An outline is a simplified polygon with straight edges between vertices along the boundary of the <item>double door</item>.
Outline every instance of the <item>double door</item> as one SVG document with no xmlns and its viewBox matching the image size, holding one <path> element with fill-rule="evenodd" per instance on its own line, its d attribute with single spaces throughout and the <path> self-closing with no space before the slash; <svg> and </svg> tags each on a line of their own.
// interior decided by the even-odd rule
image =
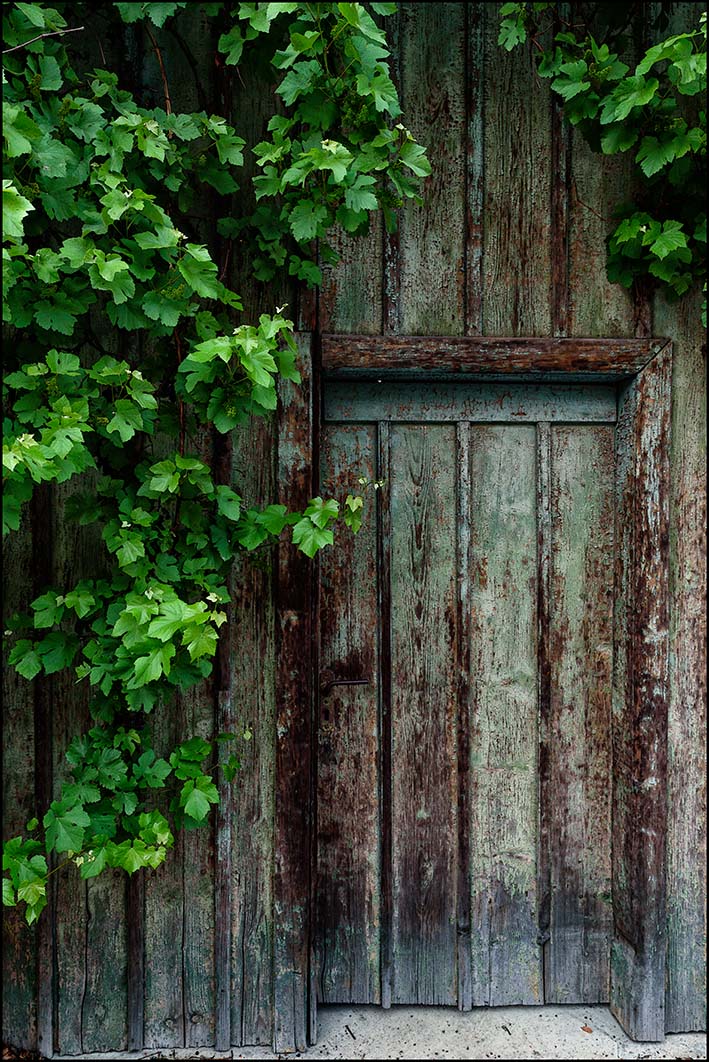
<svg viewBox="0 0 709 1062">
<path fill-rule="evenodd" d="M 617 395 L 614 386 L 374 381 L 327 383 L 320 443 L 320 489 L 323 496 L 365 493 L 365 518 L 359 535 L 341 534 L 336 549 L 321 554 L 318 610 L 320 690 L 317 718 L 317 848 L 314 922 L 317 994 L 322 1003 L 442 1004 L 460 1006 L 597 1002 L 608 1001 L 611 939 L 611 705 L 614 579 L 614 446 Z"/>
</svg>

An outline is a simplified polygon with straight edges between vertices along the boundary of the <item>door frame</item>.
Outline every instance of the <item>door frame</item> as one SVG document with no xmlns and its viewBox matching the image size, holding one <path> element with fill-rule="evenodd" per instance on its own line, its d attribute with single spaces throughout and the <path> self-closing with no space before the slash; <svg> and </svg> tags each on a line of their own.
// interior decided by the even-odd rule
<svg viewBox="0 0 709 1062">
<path fill-rule="evenodd" d="M 618 415 L 616 426 L 616 544 L 612 717 L 612 882 L 614 933 L 611 955 L 610 1009 L 633 1040 L 662 1041 L 665 1031 L 666 887 L 665 881 L 667 732 L 669 648 L 669 463 L 672 347 L 668 339 L 598 338 L 399 337 L 297 333 L 299 384 L 280 380 L 277 420 L 277 501 L 300 510 L 317 491 L 321 378 L 338 379 L 501 380 L 516 382 L 617 383 Z M 313 918 L 315 881 L 315 702 L 316 566 L 288 542 L 278 544 L 276 590 L 276 704 L 274 914 L 274 1051 L 304 1050 L 317 1036 Z"/>
</svg>

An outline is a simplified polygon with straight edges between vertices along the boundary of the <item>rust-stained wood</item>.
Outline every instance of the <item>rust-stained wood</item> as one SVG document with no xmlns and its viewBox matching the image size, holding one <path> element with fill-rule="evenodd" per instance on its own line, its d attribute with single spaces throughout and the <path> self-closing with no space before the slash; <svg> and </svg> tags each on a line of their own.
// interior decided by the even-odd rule
<svg viewBox="0 0 709 1062">
<path fill-rule="evenodd" d="M 678 306 L 656 299 L 655 319 L 673 333 L 672 419 L 670 525 L 671 604 L 670 627 L 670 698 L 668 736 L 667 912 L 667 970 L 666 1031 L 671 1032 L 706 1029 L 706 674 L 707 616 L 706 609 L 706 487 L 707 483 L 706 340 L 700 327 L 700 293 Z"/>
<path fill-rule="evenodd" d="M 379 772 L 377 614 L 376 529 L 376 497 L 369 493 L 363 526 L 357 535 L 341 530 L 333 550 L 325 550 L 320 561 L 320 603 L 318 614 L 320 633 L 318 752 L 316 925 L 318 997 L 324 1003 L 380 1003 Z M 354 426 L 324 426 L 321 438 L 321 494 L 343 500 L 348 493 L 359 494 L 358 477 L 376 480 L 376 428 Z M 322 687 L 328 680 L 367 679 L 367 687 L 334 686 L 329 692 Z"/>
<path fill-rule="evenodd" d="M 457 1002 L 459 1010 L 468 1011 L 473 1006 L 472 979 L 471 886 L 470 791 L 471 766 L 470 759 L 471 722 L 470 681 L 471 646 L 470 641 L 470 572 L 471 568 L 470 491 L 470 425 L 462 422 L 456 425 L 456 519 L 457 523 L 456 556 L 458 655 L 457 787 L 458 792 L 457 839 Z"/>
<path fill-rule="evenodd" d="M 449 145 L 457 128 L 448 188 L 435 188 L 435 217 L 415 207 L 404 221 L 403 238 L 384 236 L 384 273 L 375 225 L 371 238 L 344 252 L 341 266 L 329 273 L 321 300 L 312 292 L 294 303 L 292 289 L 251 282 L 237 242 L 232 249 L 229 270 L 244 298 L 246 320 L 287 301 L 302 327 L 360 335 L 325 337 L 323 367 L 330 373 L 415 373 L 419 368 L 446 376 L 495 373 L 503 377 L 594 377 L 629 381 L 654 356 L 656 341 L 589 339 L 595 334 L 623 337 L 650 326 L 649 305 L 606 280 L 604 237 L 612 225 L 611 207 L 626 194 L 628 159 L 598 157 L 572 132 L 567 205 L 562 170 L 550 159 L 564 160 L 563 127 L 518 51 L 507 57 L 496 45 L 497 12 L 486 5 L 462 5 L 467 23 L 448 51 L 444 92 L 404 83 L 404 119 L 425 143 Z M 656 332 L 675 339 L 670 539 L 672 581 L 667 849 L 667 966 L 666 1027 L 670 1032 L 705 1028 L 705 787 L 703 755 L 705 726 L 705 486 L 705 367 L 696 301 L 666 307 L 659 298 L 653 306 Z M 275 647 L 271 561 L 245 558 L 237 571 L 233 630 L 234 718 L 253 730 L 234 789 L 231 889 L 231 1020 L 233 1044 L 273 1042 L 273 896 L 275 752 Z M 81 1004 L 83 999 L 87 1043 L 100 1043 L 97 1027 L 111 981 L 87 972 L 86 950 L 120 943 L 123 880 L 103 883 L 117 892 L 108 909 L 116 940 L 87 925 L 86 890 L 71 867 L 54 878 L 58 909 L 52 924 L 50 906 L 37 930 L 20 929 L 23 940 L 10 934 L 11 975 L 4 994 L 7 1038 L 33 1047 L 38 1012 L 40 1049 L 82 1051 Z M 178 842 L 167 869 L 146 874 L 146 1046 L 166 1049 L 183 1043 L 182 902 L 182 840 Z M 50 800 L 54 766 L 62 768 L 63 744 L 76 730 L 77 700 L 58 703 L 47 684 L 35 694 L 37 809 L 40 814 Z M 253 505 L 275 500 L 270 425 L 260 422 L 243 429 L 234 459 L 235 480 Z M 250 143 L 259 140 L 274 99 L 267 81 L 231 79 L 235 121 Z M 408 39 L 391 36 L 405 81 L 423 70 L 413 48 L 419 25 L 434 24 L 439 6 L 419 4 L 402 14 Z M 158 33 L 175 102 L 193 106 L 193 73 L 168 25 Z M 528 331 L 540 336 L 563 333 L 563 209 L 569 210 L 568 333 L 582 338 L 562 346 L 558 339 L 498 340 L 489 333 Z M 382 777 L 382 1001 L 387 1003 L 387 844 L 387 781 Z M 129 82 L 137 59 L 153 68 L 140 76 L 159 104 L 162 88 L 153 53 L 132 41 L 120 63 Z M 623 1007 L 651 973 L 618 936 L 615 963 L 631 962 L 620 1001 Z M 6 741 L 6 768 L 33 743 L 33 728 L 22 729 L 15 696 Z M 33 567 L 39 593 L 52 579 L 37 567 L 44 557 L 54 566 L 44 524 L 37 520 Z M 636 928 L 644 899 L 636 903 L 618 876 L 616 898 L 620 921 Z M 214 49 L 201 17 L 184 39 L 203 65 Z M 544 867 L 545 807 L 540 809 L 539 918 L 544 936 L 544 885 L 553 869 Z M 140 1025 L 138 989 L 141 977 L 129 963 L 129 1038 Z M 488 332 L 475 352 L 462 340 L 430 335 L 440 329 L 455 333 Z M 126 999 L 121 979 L 107 1022 L 120 1029 Z M 444 98 L 455 105 L 437 117 L 437 129 L 416 123 Z M 694 21 L 694 5 L 674 5 L 678 33 Z M 377 537 L 387 556 L 387 496 L 381 499 Z M 386 763 L 387 694 L 381 691 L 382 763 Z M 545 730 L 540 691 L 540 778 L 544 787 Z M 27 570 L 8 559 L 11 586 L 21 586 Z M 137 925 L 129 922 L 129 955 L 141 952 Z M 427 260 L 413 244 L 418 225 L 433 256 Z M 16 957 L 32 953 L 35 932 L 39 951 L 36 968 Z M 246 197 L 254 159 L 246 151 L 243 186 Z M 439 310 L 443 287 L 451 295 L 440 322 L 428 309 Z M 381 455 L 388 453 L 388 424 L 378 429 Z M 18 795 L 16 832 L 29 815 Z M 453 276 L 461 238 L 466 246 L 459 276 Z M 66 544 L 57 546 L 68 559 L 76 548 L 70 531 Z M 157 718 L 160 746 L 183 735 L 162 732 Z M 434 54 L 444 35 L 439 30 L 426 47 Z M 378 565 L 386 583 L 388 561 L 379 549 Z M 459 928 L 465 926 L 461 896 L 457 897 Z M 459 962 L 458 1002 L 466 996 Z M 430 336 L 402 337 L 402 326 Z M 374 346 L 370 335 L 381 329 L 388 335 Z M 224 949 L 226 938 L 218 931 L 214 948 Z M 93 911 L 108 902 L 96 892 Z M 382 652 L 382 685 L 386 685 L 387 663 Z M 387 629 L 379 629 L 382 648 L 387 649 Z M 390 34 L 400 14 L 384 21 Z M 551 521 L 546 522 L 546 545 L 551 548 Z M 461 150 L 466 177 L 457 177 Z M 461 732 L 457 763 L 465 759 Z M 5 681 L 22 684 L 8 668 Z M 659 908 L 650 896 L 650 921 Z M 536 565 L 543 567 L 541 536 Z M 381 457 L 378 475 L 389 478 Z M 39 1001 L 33 999 L 36 969 Z"/>
<path fill-rule="evenodd" d="M 274 1051 L 302 1050 L 307 1046 L 310 1015 L 309 987 L 311 934 L 310 916 L 311 772 L 312 653 L 311 592 L 312 571 L 307 558 L 290 543 L 282 542 L 278 551 L 277 617 L 276 628 L 276 783 L 275 806 L 274 950 Z M 297 363 L 302 379 L 298 387 L 287 381 L 279 382 L 278 440 L 278 501 L 291 509 L 304 509 L 312 492 L 312 433 L 313 415 L 311 399 L 312 358 L 310 336 L 299 335 Z"/>
<path fill-rule="evenodd" d="M 541 798 L 547 805 L 542 813 L 548 825 L 550 887 L 549 940 L 545 953 L 545 1002 L 550 1003 L 607 1003 L 612 916 L 610 903 L 611 851 L 610 796 L 611 784 L 610 713 L 612 665 L 614 470 L 614 431 L 611 425 L 555 425 L 551 427 L 550 493 L 551 507 L 549 705 L 546 756 L 549 762 Z"/>
<path fill-rule="evenodd" d="M 551 698 L 550 615 L 551 598 L 550 589 L 552 534 L 551 511 L 551 425 L 547 422 L 539 422 L 536 427 L 536 466 L 537 574 L 537 689 L 539 735 L 538 750 L 538 781 L 539 803 L 537 855 L 538 925 L 539 933 L 538 942 L 542 948 L 542 965 L 543 973 L 549 948 L 551 905 L 551 851 L 552 809 L 549 797 L 551 760 L 550 753 L 552 734 L 550 723 Z"/>
<path fill-rule="evenodd" d="M 552 264 L 552 242 L 550 235 L 551 166 L 540 165 L 540 160 L 551 158 L 551 109 L 549 85 L 537 77 L 531 49 L 506 53 L 498 46 L 499 22 L 496 11 L 491 11 L 485 25 L 484 143 L 483 288 L 483 331 L 489 335 L 551 335 L 552 331 L 550 300 Z"/>
<path fill-rule="evenodd" d="M 628 378 L 639 372 L 667 340 L 622 338 L 546 338 L 542 337 L 500 338 L 492 337 L 386 336 L 374 339 L 370 336 L 327 334 L 322 336 L 322 367 L 324 372 L 342 373 L 351 370 L 366 370 L 371 372 L 415 370 L 447 376 L 460 374 L 541 375 L 551 379 L 554 374 L 617 378 Z"/>
<path fill-rule="evenodd" d="M 611 960 L 611 1009 L 630 1036 L 639 1040 L 662 1040 L 665 1030 L 666 896 L 665 863 L 667 812 L 666 771 L 669 600 L 668 569 L 669 531 L 669 461 L 671 349 L 668 344 L 622 394 L 616 436 L 617 491 L 616 506 L 617 528 L 615 642 L 613 705 L 613 909 L 615 932 Z"/>
<path fill-rule="evenodd" d="M 381 738 L 379 795 L 381 811 L 381 1001 L 384 1008 L 390 1009 L 392 1002 L 393 958 L 393 918 L 392 777 L 392 652 L 391 599 L 391 551 L 392 535 L 391 512 L 391 490 L 379 489 L 377 504 L 377 560 L 379 620 L 378 629 L 378 652 L 380 664 L 379 726 Z M 391 432 L 389 424 L 385 423 L 377 426 L 377 479 L 387 489 L 391 482 Z"/>
<path fill-rule="evenodd" d="M 451 425 L 394 425 L 391 429 L 391 479 L 383 489 L 390 491 L 391 524 L 392 810 L 392 1003 L 453 1004 L 457 1002 L 456 948 L 457 787 L 457 696 L 456 509 L 455 428 Z"/>
<path fill-rule="evenodd" d="M 416 334 L 457 334 L 463 331 L 464 305 L 465 181 L 466 162 L 465 69 L 465 6 L 459 3 L 405 4 L 400 13 L 401 96 L 405 124 L 426 147 L 433 172 L 424 183 L 425 209 L 409 202 L 401 210 L 400 257 L 400 330 Z"/>
<path fill-rule="evenodd" d="M 541 949 L 538 942 L 537 859 L 537 610 L 536 439 L 534 426 L 471 426 L 471 432 L 471 785 L 471 882 L 472 1003 L 474 1007 L 543 1002 Z"/>
</svg>

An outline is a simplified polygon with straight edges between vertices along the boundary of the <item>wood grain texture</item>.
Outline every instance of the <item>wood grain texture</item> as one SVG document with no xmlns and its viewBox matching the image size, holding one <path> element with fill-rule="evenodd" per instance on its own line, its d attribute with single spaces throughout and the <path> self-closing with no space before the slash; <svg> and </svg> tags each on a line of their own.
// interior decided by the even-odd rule
<svg viewBox="0 0 709 1062">
<path fill-rule="evenodd" d="M 24 824 L 38 813 L 34 784 L 35 774 L 34 694 L 31 684 L 9 666 L 4 666 L 2 676 L 3 716 L 3 755 L 2 788 L 4 841 L 26 833 Z M 28 926 L 23 916 L 24 904 L 13 908 L 3 908 L 3 955 L 2 1004 L 3 1034 L 7 1043 L 19 1049 L 35 1050 L 37 1046 L 37 930 Z M 23 511 L 19 530 L 10 534 L 4 544 L 3 583 L 4 615 L 8 617 L 20 611 L 26 611 L 28 603 L 35 598 L 33 582 L 31 510 L 28 504 Z"/>
<path fill-rule="evenodd" d="M 403 371 L 419 370 L 447 377 L 461 374 L 542 377 L 548 380 L 566 376 L 618 379 L 626 379 L 641 370 L 666 340 L 615 338 L 560 338 L 530 337 L 510 338 L 482 336 L 456 337 L 386 336 L 374 340 L 371 336 L 327 334 L 322 337 L 322 368 L 327 373 Z"/>
<path fill-rule="evenodd" d="M 320 686 L 331 679 L 368 679 L 367 687 L 336 687 L 320 697 L 318 727 L 317 857 L 316 922 L 318 997 L 322 1003 L 380 1003 L 380 917 L 378 661 L 377 642 L 376 500 L 369 494 L 362 528 L 356 536 L 341 529 L 333 550 L 325 550 L 320 561 Z M 376 431 L 374 426 L 324 427 L 321 438 L 320 491 L 324 497 L 345 498 L 348 493 L 359 494 L 358 476 L 376 480 Z"/>
<path fill-rule="evenodd" d="M 55 906 L 55 1049 L 61 1052 L 74 1053 L 92 1050 L 91 1044 L 100 1043 L 99 1049 L 124 1049 L 127 1043 L 126 954 L 125 947 L 125 878 L 122 872 L 106 872 L 103 892 L 108 908 L 104 924 L 96 923 L 87 883 L 80 879 L 78 869 L 71 864 L 57 873 L 54 888 Z M 64 592 L 85 577 L 96 577 L 105 556 L 105 547 L 98 541 L 95 527 L 82 528 L 66 519 L 65 503 L 76 487 L 69 483 L 54 488 L 51 513 L 52 573 L 49 583 Z M 75 676 L 68 670 L 55 674 L 47 684 L 52 700 L 53 799 L 57 800 L 62 782 L 68 778 L 70 769 L 64 755 L 70 742 L 90 727 L 89 691 L 85 684 L 77 686 Z M 100 946 L 99 958 L 91 949 L 94 942 Z M 104 971 L 99 968 L 99 960 L 111 968 Z"/>
<path fill-rule="evenodd" d="M 401 259 L 400 331 L 416 334 L 459 334 L 463 332 L 464 312 L 465 202 L 466 142 L 464 5 L 459 3 L 407 4 L 401 8 L 400 53 L 404 121 L 414 137 L 426 146 L 433 173 L 424 183 L 425 209 L 409 203 L 401 211 L 400 255 Z"/>
<path fill-rule="evenodd" d="M 483 328 L 482 314 L 483 304 L 483 217 L 485 170 L 484 163 L 484 126 L 485 30 L 486 4 L 469 4 L 465 5 L 466 60 L 465 65 L 465 103 L 467 132 L 466 145 L 466 175 L 464 288 L 465 292 L 464 307 L 465 314 L 464 331 L 466 335 L 479 335 Z"/>
<path fill-rule="evenodd" d="M 611 752 L 610 713 L 612 670 L 614 471 L 614 430 L 612 426 L 551 426 L 551 512 L 552 544 L 550 562 L 550 704 L 548 720 L 548 774 L 541 798 L 549 804 L 544 814 L 549 826 L 550 860 L 550 937 L 545 954 L 545 1003 L 595 1003 L 608 1001 L 611 931 Z"/>
<path fill-rule="evenodd" d="M 378 646 L 380 669 L 379 721 L 381 738 L 380 768 L 381 848 L 381 1005 L 387 1010 L 392 1004 L 393 959 L 393 880 L 392 721 L 392 640 L 391 603 L 392 518 L 391 505 L 391 426 L 385 423 L 377 426 L 377 480 L 385 485 L 378 493 L 377 526 L 377 560 L 379 624 L 378 629 Z"/>
<path fill-rule="evenodd" d="M 474 1006 L 538 1003 L 543 999 L 541 955 L 537 925 L 537 609 L 536 442 L 534 426 L 472 426 L 471 431 L 471 813 L 471 864 L 472 1001 Z"/>
<path fill-rule="evenodd" d="M 272 871 L 273 860 L 275 713 L 274 583 L 272 557 L 242 556 L 235 565 L 232 629 L 232 678 L 234 693 L 234 716 L 237 732 L 249 726 L 254 736 L 238 750 L 243 764 L 234 782 L 232 877 L 232 1042 L 236 1044 L 272 1044 L 273 1032 L 273 890 Z M 275 497 L 275 433 L 273 424 L 255 420 L 234 434 L 234 482 L 247 507 L 268 505 Z"/>
<path fill-rule="evenodd" d="M 706 340 L 700 325 L 699 294 L 682 304 L 670 306 L 658 297 L 655 307 L 655 320 L 673 336 L 672 420 L 670 526 L 671 610 L 670 637 L 670 699 L 668 733 L 668 818 L 667 831 L 668 945 L 666 1031 L 671 1032 L 702 1030 L 706 1028 L 706 650 Z"/>
<path fill-rule="evenodd" d="M 183 880 L 184 834 L 177 833 L 174 847 L 169 853 L 166 862 L 154 871 L 145 871 L 144 907 L 145 963 L 144 1043 L 146 1048 L 184 1046 L 184 976 L 182 955 L 184 938 L 184 903 Z M 152 722 L 153 741 L 157 755 L 166 756 L 185 736 L 181 726 L 182 722 L 173 705 L 170 711 L 158 711 Z"/>
<path fill-rule="evenodd" d="M 499 20 L 491 10 L 485 28 L 485 103 L 484 148 L 485 170 L 483 266 L 483 331 L 489 335 L 552 335 L 551 308 L 551 279 L 552 275 L 550 219 L 551 171 L 539 161 L 551 158 L 551 107 L 549 87 L 536 76 L 531 49 L 507 53 L 498 46 Z"/>
<path fill-rule="evenodd" d="M 470 599 L 471 544 L 470 481 L 470 425 L 461 421 L 456 427 L 456 507 L 457 535 L 456 580 L 458 644 L 458 714 L 457 737 L 458 809 L 457 894 L 457 1003 L 460 1011 L 469 1011 L 473 1006 L 471 907 L 471 818 L 470 809 L 471 787 L 471 758 L 470 754 L 471 732 L 470 674 L 471 654 L 470 627 L 471 620 Z"/>
<path fill-rule="evenodd" d="M 82 1052 L 101 1052 L 126 1050 L 128 1036 L 127 977 L 126 874 L 120 870 L 112 870 L 86 883 L 87 900 L 86 967 L 84 993 L 79 1011 L 81 1022 Z"/>
<path fill-rule="evenodd" d="M 455 428 L 447 425 L 392 426 L 390 490 L 391 521 L 392 789 L 393 870 L 392 879 L 392 1002 L 454 1005 L 457 1001 L 456 943 L 457 794 L 457 599 L 456 508 Z"/>
<path fill-rule="evenodd" d="M 183 904 L 182 973 L 184 980 L 184 1034 L 186 1047 L 215 1046 L 215 961 L 214 890 L 214 834 L 211 824 L 202 829 L 185 832 L 183 843 L 183 872 L 182 876 Z M 214 737 L 213 702 L 210 683 L 206 681 L 179 696 L 178 709 L 182 719 L 182 734 L 189 737 L 198 736 L 208 741 Z"/>
<path fill-rule="evenodd" d="M 429 381 L 423 389 L 416 381 L 395 380 L 387 383 L 362 381 L 353 387 L 351 381 L 334 381 L 328 386 L 324 401 L 324 413 L 328 420 L 346 422 L 454 422 L 461 421 L 490 422 L 585 421 L 614 423 L 616 416 L 616 388 L 610 385 L 570 385 L 561 383 L 556 385 L 491 383 L 481 381 L 456 383 Z"/>
<path fill-rule="evenodd" d="M 274 1051 L 302 1050 L 307 1046 L 310 1017 L 310 891 L 312 823 L 311 814 L 312 645 L 311 594 L 312 569 L 304 555 L 288 542 L 279 544 L 276 634 L 276 785 L 275 808 L 274 950 Z M 312 494 L 312 360 L 310 336 L 299 335 L 297 365 L 303 379 L 297 389 L 291 382 L 279 381 L 277 490 L 279 502 L 294 510 L 303 510 Z"/>
<path fill-rule="evenodd" d="M 354 238 L 338 227 L 328 241 L 341 258 L 335 266 L 323 266 L 323 281 L 319 291 L 318 320 L 320 329 L 360 332 L 366 334 L 376 334 L 381 330 L 383 289 L 383 226 L 380 214 L 370 218 L 370 231 L 365 235 Z"/>
<path fill-rule="evenodd" d="M 666 899 L 665 856 L 667 816 L 666 774 L 667 744 L 669 596 L 669 459 L 671 350 L 668 346 L 652 361 L 621 397 L 616 438 L 617 497 L 617 538 L 614 684 L 613 693 L 613 903 L 615 934 L 611 958 L 611 1010 L 632 1038 L 640 1040 L 662 1040 L 665 1026 Z"/>
<path fill-rule="evenodd" d="M 569 330 L 572 335 L 632 335 L 634 331 L 633 305 L 630 293 L 620 285 L 609 283 L 606 274 L 606 236 L 614 229 L 613 210 L 627 196 L 632 165 L 630 158 L 621 156 L 600 158 L 588 146 L 578 132 L 571 133 L 571 186 L 569 210 L 570 241 L 569 246 L 569 285 L 570 297 Z"/>
</svg>

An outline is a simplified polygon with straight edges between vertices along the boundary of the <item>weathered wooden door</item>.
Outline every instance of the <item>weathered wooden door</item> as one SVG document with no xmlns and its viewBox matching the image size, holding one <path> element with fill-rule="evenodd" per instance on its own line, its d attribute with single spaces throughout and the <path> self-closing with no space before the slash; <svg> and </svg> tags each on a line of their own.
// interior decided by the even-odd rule
<svg viewBox="0 0 709 1062">
<path fill-rule="evenodd" d="M 317 797 L 316 975 L 320 1002 L 476 1005 L 607 1002 L 613 922 L 611 903 L 611 706 L 613 630 L 616 388 L 612 385 L 384 380 L 325 383 L 319 485 L 324 496 L 361 492 L 360 477 L 382 486 L 365 488 L 368 508 L 362 531 L 321 556 L 318 614 L 320 618 Z"/>
</svg>

